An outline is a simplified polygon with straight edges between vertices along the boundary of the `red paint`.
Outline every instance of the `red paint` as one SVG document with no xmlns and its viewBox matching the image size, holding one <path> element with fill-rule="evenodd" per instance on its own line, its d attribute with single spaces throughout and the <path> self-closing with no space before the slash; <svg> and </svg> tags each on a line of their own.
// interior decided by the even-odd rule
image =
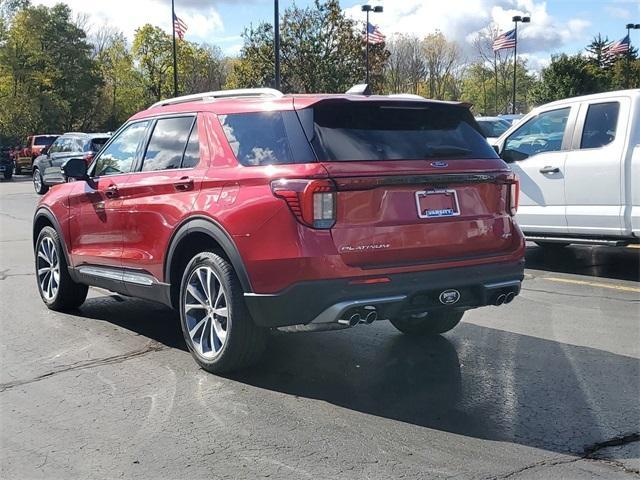
<svg viewBox="0 0 640 480">
<path fill-rule="evenodd" d="M 220 114 L 278 109 L 287 110 L 308 106 L 324 96 L 302 96 L 277 99 L 230 99 L 173 105 L 148 110 L 135 115 L 134 119 L 150 118 L 161 114 L 198 111 L 201 161 L 196 168 L 156 172 L 139 172 L 102 178 L 95 182 L 72 182 L 54 187 L 40 201 L 58 217 L 72 265 L 93 264 L 142 269 L 164 282 L 164 264 L 172 236 L 183 222 L 194 216 L 204 216 L 216 221 L 233 239 L 248 273 L 253 291 L 257 293 L 275 293 L 299 281 L 344 278 L 363 284 L 381 282 L 390 274 L 521 260 L 524 254 L 524 238 L 509 212 L 513 203 L 510 199 L 509 168 L 499 159 L 457 160 L 446 170 L 432 167 L 428 161 L 346 162 L 244 167 L 237 163 L 216 116 Z M 379 185 L 389 178 L 454 173 L 498 173 L 501 180 L 496 182 L 452 184 L 446 186 L 457 191 L 460 210 L 459 217 L 418 218 L 415 193 L 433 187 L 427 183 L 400 185 Z M 273 182 L 282 179 L 303 179 L 310 185 L 335 188 L 335 226 L 319 230 L 309 226 L 309 201 L 303 188 L 300 195 L 301 207 L 299 215 L 292 211 L 291 202 L 272 189 Z M 350 97 L 357 101 L 366 101 L 366 97 Z M 110 197 L 109 191 L 115 187 L 118 192 Z"/>
</svg>

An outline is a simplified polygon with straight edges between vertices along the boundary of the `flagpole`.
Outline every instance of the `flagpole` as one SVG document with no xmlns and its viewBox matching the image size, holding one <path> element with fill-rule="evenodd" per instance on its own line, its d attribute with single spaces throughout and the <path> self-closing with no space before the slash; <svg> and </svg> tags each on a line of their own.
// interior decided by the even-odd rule
<svg viewBox="0 0 640 480">
<path fill-rule="evenodd" d="M 366 79 L 365 83 L 369 85 L 369 29 L 369 10 L 367 10 L 366 13 L 366 27 L 365 25 L 366 33 Z"/>
<path fill-rule="evenodd" d="M 274 0 L 274 51 L 275 57 L 274 61 L 275 73 L 275 89 L 280 90 L 281 83 L 280 60 L 280 37 L 279 14 L 279 0 Z"/>
<path fill-rule="evenodd" d="M 627 40 L 628 40 L 626 69 L 625 76 L 625 86 L 627 89 L 630 88 L 629 75 L 630 71 L 631 53 L 630 27 L 632 26 L 628 25 L 627 26 Z"/>
<path fill-rule="evenodd" d="M 518 23 L 519 22 L 515 21 L 515 33 L 514 54 L 514 58 L 513 81 L 513 85 L 512 108 L 512 114 L 516 114 L 516 84 L 517 62 L 517 44 L 518 40 L 517 31 Z"/>
<path fill-rule="evenodd" d="M 172 0 L 171 4 L 172 8 L 172 17 L 171 21 L 173 36 L 172 34 L 173 46 L 173 63 L 174 97 L 178 97 L 178 82 L 177 59 L 176 37 L 175 26 L 175 11 L 174 0 Z"/>
<path fill-rule="evenodd" d="M 495 85 L 495 113 L 497 116 L 499 112 L 498 109 L 498 78 L 497 57 L 497 51 L 494 50 L 494 63 Z"/>
</svg>

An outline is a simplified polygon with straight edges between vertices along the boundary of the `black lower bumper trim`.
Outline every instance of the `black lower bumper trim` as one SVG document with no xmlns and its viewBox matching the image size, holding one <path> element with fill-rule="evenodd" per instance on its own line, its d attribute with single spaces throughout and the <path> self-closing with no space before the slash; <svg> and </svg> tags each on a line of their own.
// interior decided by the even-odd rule
<svg viewBox="0 0 640 480">
<path fill-rule="evenodd" d="M 255 322 L 260 326 L 271 327 L 289 326 L 310 323 L 329 307 L 342 302 L 364 300 L 381 297 L 404 296 L 405 300 L 395 306 L 394 311 L 404 313 L 421 312 L 447 308 L 459 310 L 466 310 L 492 304 L 495 295 L 505 288 L 511 289 L 515 294 L 519 293 L 519 283 L 524 279 L 524 260 L 515 262 L 388 275 L 392 282 L 366 285 L 350 285 L 348 280 L 324 280 L 298 283 L 277 294 L 245 294 L 246 303 Z M 448 289 L 456 289 L 460 294 L 459 300 L 454 304 L 444 306 L 439 299 L 440 293 Z"/>
</svg>

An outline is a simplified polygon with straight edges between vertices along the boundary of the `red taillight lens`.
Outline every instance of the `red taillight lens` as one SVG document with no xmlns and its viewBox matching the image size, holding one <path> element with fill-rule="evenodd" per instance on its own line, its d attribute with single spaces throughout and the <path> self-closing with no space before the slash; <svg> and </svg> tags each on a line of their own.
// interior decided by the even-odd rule
<svg viewBox="0 0 640 480">
<path fill-rule="evenodd" d="M 512 174 L 507 184 L 509 196 L 508 201 L 509 212 L 512 217 L 516 215 L 519 203 L 520 187 L 520 183 L 516 174 Z"/>
<path fill-rule="evenodd" d="M 298 221 L 313 228 L 324 229 L 330 228 L 335 224 L 336 210 L 336 191 L 334 183 L 330 180 L 283 179 L 271 182 L 271 187 L 274 195 L 285 200 Z"/>
</svg>

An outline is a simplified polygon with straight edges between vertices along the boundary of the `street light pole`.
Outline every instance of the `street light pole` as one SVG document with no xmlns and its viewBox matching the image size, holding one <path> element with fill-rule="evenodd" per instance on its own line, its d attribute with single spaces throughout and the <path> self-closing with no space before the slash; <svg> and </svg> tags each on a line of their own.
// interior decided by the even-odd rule
<svg viewBox="0 0 640 480">
<path fill-rule="evenodd" d="M 369 13 L 372 12 L 379 13 L 383 12 L 383 6 L 374 6 L 368 5 L 362 5 L 361 10 L 366 13 L 366 23 L 365 27 L 366 37 L 366 76 L 365 83 L 369 84 L 370 73 L 369 52 Z"/>
<path fill-rule="evenodd" d="M 174 0 L 172 0 L 171 4 L 172 10 L 172 17 L 171 21 L 172 29 L 173 67 L 174 98 L 178 96 L 178 80 L 177 61 L 177 57 L 176 36 L 175 11 Z"/>
<path fill-rule="evenodd" d="M 275 64 L 275 89 L 280 90 L 281 81 L 280 70 L 280 42 L 279 19 L 279 0 L 274 0 L 274 42 Z"/>
<path fill-rule="evenodd" d="M 517 65 L 517 48 L 518 38 L 517 34 L 518 22 L 527 23 L 531 22 L 529 16 L 513 16 L 512 20 L 515 24 L 515 34 L 514 57 L 513 82 L 512 110 L 512 114 L 516 114 L 516 87 Z"/>
<path fill-rule="evenodd" d="M 625 87 L 630 89 L 630 80 L 629 76 L 630 72 L 631 56 L 631 44 L 630 31 L 633 29 L 640 29 L 640 24 L 634 24 L 630 23 L 626 25 L 627 33 L 627 37 L 629 41 L 629 44 L 627 52 L 627 57 L 625 77 Z"/>
</svg>

